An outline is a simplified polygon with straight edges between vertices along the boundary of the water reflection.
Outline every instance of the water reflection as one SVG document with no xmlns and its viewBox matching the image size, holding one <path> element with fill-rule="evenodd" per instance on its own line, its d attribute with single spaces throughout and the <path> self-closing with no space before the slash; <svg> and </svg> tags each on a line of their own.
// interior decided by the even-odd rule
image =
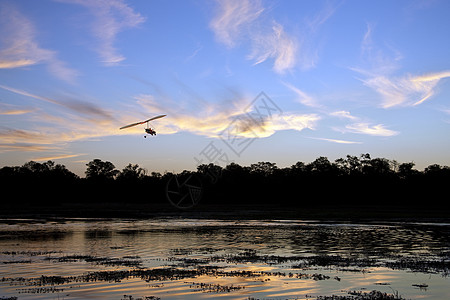
<svg viewBox="0 0 450 300">
<path fill-rule="evenodd" d="M 448 281 L 450 246 L 450 226 L 446 224 L 329 224 L 295 221 L 234 221 L 178 219 L 119 220 L 67 220 L 60 222 L 10 222 L 0 225 L 0 297 L 18 297 L 22 299 L 89 299 L 94 298 L 123 299 L 125 294 L 130 299 L 150 297 L 169 299 L 223 298 L 228 299 L 265 298 L 290 299 L 314 299 L 321 295 L 347 295 L 351 291 L 368 292 L 375 290 L 409 299 L 419 298 L 442 299 L 449 298 Z"/>
</svg>

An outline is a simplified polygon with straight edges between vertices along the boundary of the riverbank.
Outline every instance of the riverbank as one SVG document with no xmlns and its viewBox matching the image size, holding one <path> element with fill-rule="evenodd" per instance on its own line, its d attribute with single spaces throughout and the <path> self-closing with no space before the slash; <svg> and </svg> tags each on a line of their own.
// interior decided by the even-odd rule
<svg viewBox="0 0 450 300">
<path fill-rule="evenodd" d="M 142 219 L 164 217 L 173 217 L 203 219 L 240 219 L 244 220 L 255 219 L 285 219 L 331 221 L 370 221 L 374 220 L 408 222 L 450 222 L 450 209 L 443 207 L 429 207 L 416 204 L 408 206 L 364 205 L 355 206 L 341 205 L 320 205 L 300 206 L 258 205 L 249 206 L 245 205 L 223 205 L 201 204 L 197 207 L 187 210 L 180 210 L 167 203 L 156 203 L 152 204 L 136 203 L 65 203 L 56 205 L 33 205 L 29 204 L 23 205 L 14 204 L 2 205 L 0 211 L 0 219 L 32 219 L 41 218 L 45 219 L 60 218 L 129 218 Z"/>
</svg>

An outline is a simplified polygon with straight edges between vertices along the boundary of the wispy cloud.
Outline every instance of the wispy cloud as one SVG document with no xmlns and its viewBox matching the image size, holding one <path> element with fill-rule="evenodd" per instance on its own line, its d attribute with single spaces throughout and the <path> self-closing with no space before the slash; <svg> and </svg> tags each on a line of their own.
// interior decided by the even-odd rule
<svg viewBox="0 0 450 300">
<path fill-rule="evenodd" d="M 112 133 L 112 127 L 109 132 L 105 127 L 100 130 L 100 127 L 88 126 L 82 123 L 75 123 L 70 120 L 65 120 L 65 122 L 54 123 L 52 127 L 46 127 L 42 126 L 37 122 L 33 123 L 33 129 L 27 129 L 27 130 L 12 128 L 0 128 L 0 153 L 15 151 L 26 152 L 59 152 L 66 151 L 68 143 L 76 141 L 90 139 L 94 137 L 104 136 Z M 50 160 L 50 158 L 46 156 L 46 160 Z"/>
<path fill-rule="evenodd" d="M 4 103 L 0 103 L 0 115 L 21 115 L 33 112 L 35 110 L 28 108 L 23 108 L 13 105 L 6 104 Z"/>
<path fill-rule="evenodd" d="M 362 144 L 362 142 L 352 141 L 336 139 L 324 138 L 310 137 L 313 139 L 321 140 L 334 143 L 343 144 Z"/>
<path fill-rule="evenodd" d="M 272 31 L 256 34 L 253 38 L 252 50 L 249 56 L 249 59 L 254 60 L 255 65 L 263 62 L 270 58 L 274 60 L 273 69 L 276 73 L 283 73 L 288 70 L 293 68 L 296 64 L 297 60 L 298 44 L 297 40 L 292 36 L 286 33 L 283 26 L 274 21 L 273 22 Z"/>
<path fill-rule="evenodd" d="M 367 23 L 367 27 L 361 43 L 361 53 L 364 55 L 370 55 L 370 54 L 372 51 L 373 45 L 372 34 L 374 25 L 370 23 Z"/>
<path fill-rule="evenodd" d="M 283 73 L 295 67 L 297 62 L 298 46 L 298 42 L 296 38 L 286 32 L 283 26 L 274 20 L 269 19 L 262 14 L 265 10 L 260 1 L 240 0 L 223 1 L 217 1 L 218 8 L 215 16 L 210 23 L 211 30 L 213 30 L 218 41 L 230 48 L 235 47 L 240 41 L 244 41 L 249 44 L 251 50 L 248 59 L 254 61 L 254 65 L 262 63 L 269 59 L 273 59 L 273 70 L 277 73 Z M 272 24 L 268 27 L 266 24 Z"/>
<path fill-rule="evenodd" d="M 376 29 L 376 24 L 368 22 L 366 30 L 361 42 L 361 57 L 368 66 L 369 71 L 359 70 L 361 73 L 368 72 L 374 74 L 390 74 L 399 68 L 399 63 L 403 58 L 402 53 L 392 46 L 385 42 L 377 42 L 374 37 Z"/>
<path fill-rule="evenodd" d="M 333 16 L 337 9 L 338 5 L 332 5 L 332 2 L 328 1 L 327 1 L 319 11 L 314 15 L 313 15 L 307 19 L 306 24 L 307 22 L 310 31 L 314 32 L 319 30 L 326 22 L 329 19 Z"/>
<path fill-rule="evenodd" d="M 353 115 L 348 111 L 344 110 L 341 110 L 328 113 L 329 116 L 336 117 L 340 119 L 351 121 L 352 122 L 347 124 L 343 127 L 335 126 L 332 127 L 333 130 L 343 133 L 353 133 L 369 135 L 374 136 L 383 136 L 385 137 L 398 135 L 400 132 L 389 129 L 383 124 L 379 124 L 373 125 L 373 122 L 369 121 L 365 118 Z"/>
<path fill-rule="evenodd" d="M 217 1 L 218 7 L 216 15 L 210 23 L 210 25 L 216 36 L 219 41 L 229 47 L 234 47 L 240 39 L 242 39 L 252 22 L 254 22 L 261 14 L 264 10 L 260 1 L 242 0 L 229 0 L 227 1 L 223 0 L 221 1 Z"/>
<path fill-rule="evenodd" d="M 300 29 L 298 45 L 297 62 L 301 69 L 308 70 L 316 67 L 320 59 L 320 52 L 323 45 L 319 42 L 317 38 L 320 31 L 327 21 L 332 18 L 340 4 L 336 4 L 331 1 L 326 1 L 318 11 L 314 14 L 312 14 L 304 20 L 304 26 Z"/>
<path fill-rule="evenodd" d="M 364 118 L 353 115 L 348 111 L 342 110 L 331 112 L 327 114 L 344 120 L 352 121 L 352 123 L 347 124 L 343 127 L 333 126 L 333 130 L 343 133 L 353 133 L 369 135 L 374 136 L 394 136 L 399 134 L 400 132 L 389 129 L 383 124 L 379 124 L 373 125 L 372 122 L 368 121 Z"/>
<path fill-rule="evenodd" d="M 313 107 L 317 107 L 315 108 L 321 107 L 321 106 L 315 98 L 306 93 L 295 86 L 289 83 L 283 82 L 283 84 L 296 94 L 296 101 L 306 106 Z"/>
<path fill-rule="evenodd" d="M 22 142 L 14 143 L 2 143 L 4 142 L 0 143 L 0 153 L 11 152 L 11 151 L 30 152 L 37 152 L 52 151 L 58 148 L 54 146 L 52 146 L 29 143 L 20 143 Z M 0 131 L 0 141 L 4 140 L 3 139 L 3 133 L 4 132 Z"/>
<path fill-rule="evenodd" d="M 306 70 L 316 66 L 318 59 L 318 48 L 314 40 L 321 27 L 333 16 L 337 8 L 328 2 L 314 15 L 310 18 L 303 20 L 299 20 L 300 24 L 295 27 L 302 27 L 294 34 L 290 32 L 277 20 L 270 16 L 270 10 L 263 7 L 261 1 L 257 0 L 253 1 L 249 0 L 219 0 L 216 14 L 210 24 L 211 29 L 213 30 L 218 41 L 224 44 L 230 49 L 242 42 L 249 46 L 250 52 L 247 58 L 253 61 L 254 66 L 267 61 L 273 61 L 273 68 L 274 72 L 282 74 L 295 68 L 299 67 Z"/>
<path fill-rule="evenodd" d="M 65 100 L 57 100 L 49 97 L 43 96 L 38 95 L 27 91 L 3 85 L 0 85 L 0 88 L 11 92 L 17 94 L 57 105 L 65 108 L 70 112 L 83 119 L 95 123 L 99 123 L 110 122 L 114 120 L 110 112 L 107 111 L 92 103 L 79 100 L 72 98 L 71 100 L 67 95 Z"/>
<path fill-rule="evenodd" d="M 251 98 L 246 97 L 236 93 L 233 98 L 225 103 L 212 103 L 202 100 L 202 104 L 197 106 L 190 101 L 189 107 L 198 107 L 194 112 L 192 109 L 179 109 L 178 107 L 187 107 L 180 103 L 177 105 L 171 105 L 171 101 L 159 101 L 152 95 L 138 95 L 136 98 L 136 103 L 140 111 L 145 111 L 147 115 L 156 114 L 163 112 L 167 114 L 170 118 L 170 122 L 164 120 L 158 121 L 157 128 L 158 132 L 165 134 L 169 134 L 179 132 L 188 132 L 213 138 L 217 138 L 225 130 L 232 125 L 235 129 L 234 134 L 241 137 L 256 137 L 261 138 L 271 136 L 276 132 L 282 130 L 296 130 L 300 131 L 307 128 L 314 129 L 321 117 L 316 114 L 307 114 L 287 113 L 271 118 L 266 118 L 257 123 L 248 116 L 248 111 L 242 110 L 251 102 Z M 141 132 L 143 128 L 136 128 L 128 132 Z M 131 122 L 131 118 L 126 120 Z"/>
<path fill-rule="evenodd" d="M 39 140 L 39 144 L 50 144 L 53 142 L 47 142 L 46 136 L 40 132 L 35 130 L 7 129 L 9 128 L 0 130 L 0 140 L 2 144 L 14 144 L 20 141 L 28 141 L 29 143 L 33 143 Z"/>
<path fill-rule="evenodd" d="M 47 111 L 41 108 L 31 109 L 15 107 L 10 109 L 6 106 L 0 107 L 3 111 L 7 113 L 13 108 L 17 118 L 21 118 L 21 114 L 28 113 L 29 115 L 20 124 L 18 128 L 14 128 L 4 127 L 0 128 L 0 152 L 15 151 L 35 152 L 48 151 L 56 151 L 60 152 L 66 148 L 68 143 L 77 141 L 118 134 L 118 128 L 120 123 L 113 117 L 114 113 L 100 107 L 93 103 L 77 100 L 75 96 L 65 95 L 58 99 L 40 95 L 23 90 L 0 85 L 0 88 L 22 96 L 37 100 L 36 107 L 42 107 L 40 102 L 44 102 L 52 104 L 56 110 L 52 109 Z M 27 126 L 22 124 L 30 124 L 31 122 L 32 126 Z M 26 126 L 27 129 L 22 128 Z"/>
<path fill-rule="evenodd" d="M 0 44 L 2 48 L 0 48 L 0 69 L 7 69 L 24 67 L 42 63 L 46 64 L 50 73 L 59 78 L 68 82 L 73 82 L 78 75 L 78 72 L 67 67 L 66 63 L 58 59 L 56 51 L 41 48 L 36 38 L 36 30 L 32 22 L 23 15 L 13 6 L 5 4 L 0 4 Z"/>
<path fill-rule="evenodd" d="M 393 136 L 394 136 L 400 133 L 398 132 L 387 128 L 382 124 L 372 125 L 368 123 L 361 122 L 359 123 L 355 123 L 346 125 L 344 130 L 340 131 L 346 132 L 350 132 L 354 133 L 370 135 L 375 136 L 386 136 L 384 137 Z"/>
<path fill-rule="evenodd" d="M 140 14 L 136 12 L 122 0 L 112 0 L 108 1 L 96 0 L 58 0 L 62 2 L 78 4 L 88 8 L 95 18 L 92 24 L 92 33 L 98 41 L 98 45 L 97 50 L 104 64 L 109 66 L 117 64 L 126 59 L 120 52 L 115 48 L 116 36 L 121 32 L 128 28 L 132 28 L 137 26 L 145 21 L 145 18 Z"/>
<path fill-rule="evenodd" d="M 343 119 L 355 120 L 359 119 L 358 118 L 354 116 L 348 111 L 340 110 L 342 111 L 339 111 L 331 112 L 330 115 L 336 117 Z"/>
<path fill-rule="evenodd" d="M 450 69 L 449 71 L 445 71 L 416 76 L 408 75 L 399 78 L 395 78 L 384 76 L 376 76 L 363 80 L 364 84 L 373 89 L 381 95 L 382 99 L 381 106 L 384 108 L 388 108 L 396 106 L 413 106 L 418 105 L 424 102 L 434 95 L 436 87 L 442 79 L 450 77 Z"/>
<path fill-rule="evenodd" d="M 15 110 L 0 110 L 0 115 L 20 115 L 25 114 L 31 112 L 32 112 L 32 110 L 22 109 L 24 110 L 17 109 Z"/>
<path fill-rule="evenodd" d="M 60 159 L 64 159 L 76 157 L 83 155 L 84 154 L 66 154 L 62 155 L 55 155 L 51 156 L 39 157 L 31 159 L 33 161 L 47 161 L 51 160 L 51 161 Z"/>
<path fill-rule="evenodd" d="M 427 74 L 419 75 L 406 74 L 401 76 L 395 76 L 394 73 L 398 73 L 399 65 L 399 61 L 403 58 L 402 54 L 393 47 L 382 48 L 376 43 L 373 40 L 375 25 L 368 23 L 366 32 L 361 43 L 361 52 L 364 58 L 371 67 L 365 68 L 350 68 L 364 76 L 361 80 L 364 84 L 377 92 L 381 97 L 380 107 L 389 108 L 397 106 L 415 106 L 420 104 L 431 98 L 435 94 L 438 83 L 443 79 L 450 77 L 450 70 L 446 70 L 438 72 L 432 72 Z"/>
<path fill-rule="evenodd" d="M 27 129 L 2 127 L 0 130 L 0 153 L 13 151 L 30 152 L 65 152 L 69 143 L 112 135 L 118 134 L 118 129 L 119 123 L 102 123 L 86 122 L 86 120 L 69 117 L 63 118 L 59 118 L 42 113 L 39 110 L 32 113 L 31 117 L 21 123 L 28 124 L 31 122 L 32 126 L 27 126 Z"/>
</svg>

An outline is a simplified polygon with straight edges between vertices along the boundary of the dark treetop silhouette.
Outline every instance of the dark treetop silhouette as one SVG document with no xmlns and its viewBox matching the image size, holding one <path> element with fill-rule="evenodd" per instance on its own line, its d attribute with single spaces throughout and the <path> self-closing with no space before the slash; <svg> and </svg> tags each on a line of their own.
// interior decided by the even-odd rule
<svg viewBox="0 0 450 300">
<path fill-rule="evenodd" d="M 394 207 L 399 207 L 406 211 L 413 208 L 440 210 L 443 205 L 442 201 L 448 194 L 447 187 L 450 177 L 450 167 L 434 164 L 429 166 L 422 171 L 416 170 L 413 162 L 401 163 L 384 158 L 373 158 L 367 153 L 358 157 L 349 155 L 331 162 L 325 157 L 320 157 L 308 164 L 299 161 L 290 167 L 280 168 L 270 162 L 259 162 L 244 167 L 233 162 L 225 167 L 212 164 L 199 165 L 196 171 L 184 171 L 178 174 L 153 172 L 149 174 L 146 170 L 135 164 L 130 164 L 120 171 L 110 162 L 95 159 L 87 164 L 86 177 L 81 178 L 70 171 L 64 166 L 50 161 L 42 163 L 31 161 L 21 166 L 0 168 L 0 172 L 3 194 L 0 205 L 4 212 L 27 206 L 54 206 L 77 203 L 81 205 L 98 203 L 123 204 L 150 204 L 167 205 L 165 190 L 166 182 L 175 175 L 186 176 L 194 174 L 202 179 L 203 197 L 199 206 L 215 206 L 228 209 L 245 206 L 255 209 L 278 208 L 293 208 L 299 210 L 310 207 L 319 207 L 323 210 L 332 210 L 337 207 L 383 207 L 387 212 Z"/>
</svg>

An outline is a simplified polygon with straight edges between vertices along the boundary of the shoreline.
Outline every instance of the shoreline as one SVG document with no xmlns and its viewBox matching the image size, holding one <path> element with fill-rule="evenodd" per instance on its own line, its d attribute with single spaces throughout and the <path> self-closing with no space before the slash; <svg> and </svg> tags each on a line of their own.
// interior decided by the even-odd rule
<svg viewBox="0 0 450 300">
<path fill-rule="evenodd" d="M 193 219 L 258 220 L 288 220 L 361 222 L 382 221 L 405 222 L 450 223 L 450 209 L 442 207 L 431 207 L 411 206 L 407 207 L 399 206 L 365 205 L 356 206 L 332 205 L 299 207 L 297 206 L 283 207 L 272 205 L 251 206 L 247 205 L 201 205 L 189 210 L 179 210 L 165 203 L 153 204 L 87 203 L 66 203 L 58 205 L 24 205 L 20 206 L 14 205 L 2 205 L 0 212 L 0 220 L 15 219 L 75 219 L 79 218 L 96 219 L 115 219 L 119 218 L 128 219 L 177 218 Z"/>
</svg>

